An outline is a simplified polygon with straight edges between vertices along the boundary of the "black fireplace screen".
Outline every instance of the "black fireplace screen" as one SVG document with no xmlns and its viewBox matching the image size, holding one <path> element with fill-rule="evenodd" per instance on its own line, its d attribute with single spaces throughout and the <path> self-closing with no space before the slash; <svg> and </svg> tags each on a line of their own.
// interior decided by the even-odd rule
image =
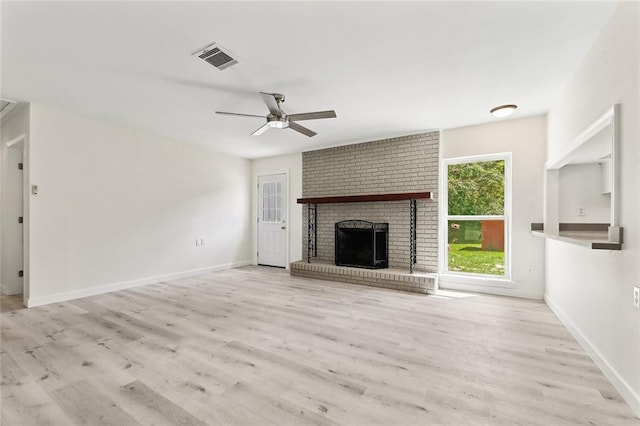
<svg viewBox="0 0 640 426">
<path fill-rule="evenodd" d="M 373 269 L 388 268 L 388 223 L 375 223 L 359 220 L 348 220 L 335 223 L 335 261 L 336 265 L 357 267 Z"/>
</svg>

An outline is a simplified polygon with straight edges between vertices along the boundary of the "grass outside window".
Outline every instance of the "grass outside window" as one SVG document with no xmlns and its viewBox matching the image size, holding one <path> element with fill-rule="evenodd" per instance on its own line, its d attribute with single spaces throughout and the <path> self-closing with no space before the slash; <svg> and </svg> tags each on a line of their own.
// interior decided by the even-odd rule
<svg viewBox="0 0 640 426">
<path fill-rule="evenodd" d="M 449 244 L 449 271 L 503 276 L 505 271 L 504 266 L 505 262 L 504 257 L 504 251 L 482 251 L 482 244 Z"/>
</svg>

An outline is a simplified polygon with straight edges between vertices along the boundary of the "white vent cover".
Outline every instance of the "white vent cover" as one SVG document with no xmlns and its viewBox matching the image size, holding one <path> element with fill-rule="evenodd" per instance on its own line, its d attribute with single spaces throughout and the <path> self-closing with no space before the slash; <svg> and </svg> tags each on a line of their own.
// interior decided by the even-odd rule
<svg viewBox="0 0 640 426">
<path fill-rule="evenodd" d="M 232 54 L 227 50 L 223 48 L 215 43 L 214 42 L 200 51 L 196 52 L 201 59 L 217 68 L 219 70 L 223 70 L 232 66 L 238 63 L 238 60 L 234 58 Z"/>
<path fill-rule="evenodd" d="M 17 103 L 15 102 L 4 99 L 0 99 L 0 119 L 1 119 L 8 115 L 10 111 L 14 109 L 17 105 Z"/>
</svg>

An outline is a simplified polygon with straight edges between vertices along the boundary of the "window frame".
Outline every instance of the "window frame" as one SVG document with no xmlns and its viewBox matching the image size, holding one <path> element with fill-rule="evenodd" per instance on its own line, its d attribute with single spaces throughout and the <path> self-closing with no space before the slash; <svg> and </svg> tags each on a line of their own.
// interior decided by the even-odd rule
<svg viewBox="0 0 640 426">
<path fill-rule="evenodd" d="M 440 256 L 439 269 L 441 275 L 479 284 L 503 286 L 511 287 L 512 267 L 511 261 L 512 253 L 512 152 L 503 152 L 500 153 L 449 158 L 441 160 L 440 229 Z M 505 264 L 504 275 L 494 275 L 473 273 L 448 270 L 448 246 L 449 220 L 504 220 L 504 225 L 505 255 L 504 253 Z M 448 208 L 448 171 L 449 165 L 481 162 L 498 161 L 502 159 L 505 163 L 504 181 L 504 209 L 502 215 L 449 215 Z"/>
</svg>

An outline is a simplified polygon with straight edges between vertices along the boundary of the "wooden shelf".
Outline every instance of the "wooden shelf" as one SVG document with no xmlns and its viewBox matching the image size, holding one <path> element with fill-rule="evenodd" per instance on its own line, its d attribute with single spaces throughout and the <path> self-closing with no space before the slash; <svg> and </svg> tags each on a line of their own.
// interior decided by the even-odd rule
<svg viewBox="0 0 640 426">
<path fill-rule="evenodd" d="M 337 203 L 366 202 L 400 201 L 405 200 L 432 199 L 432 192 L 413 192 L 411 193 L 374 194 L 362 195 L 342 196 L 320 197 L 297 198 L 297 204 L 314 204 Z"/>
</svg>

